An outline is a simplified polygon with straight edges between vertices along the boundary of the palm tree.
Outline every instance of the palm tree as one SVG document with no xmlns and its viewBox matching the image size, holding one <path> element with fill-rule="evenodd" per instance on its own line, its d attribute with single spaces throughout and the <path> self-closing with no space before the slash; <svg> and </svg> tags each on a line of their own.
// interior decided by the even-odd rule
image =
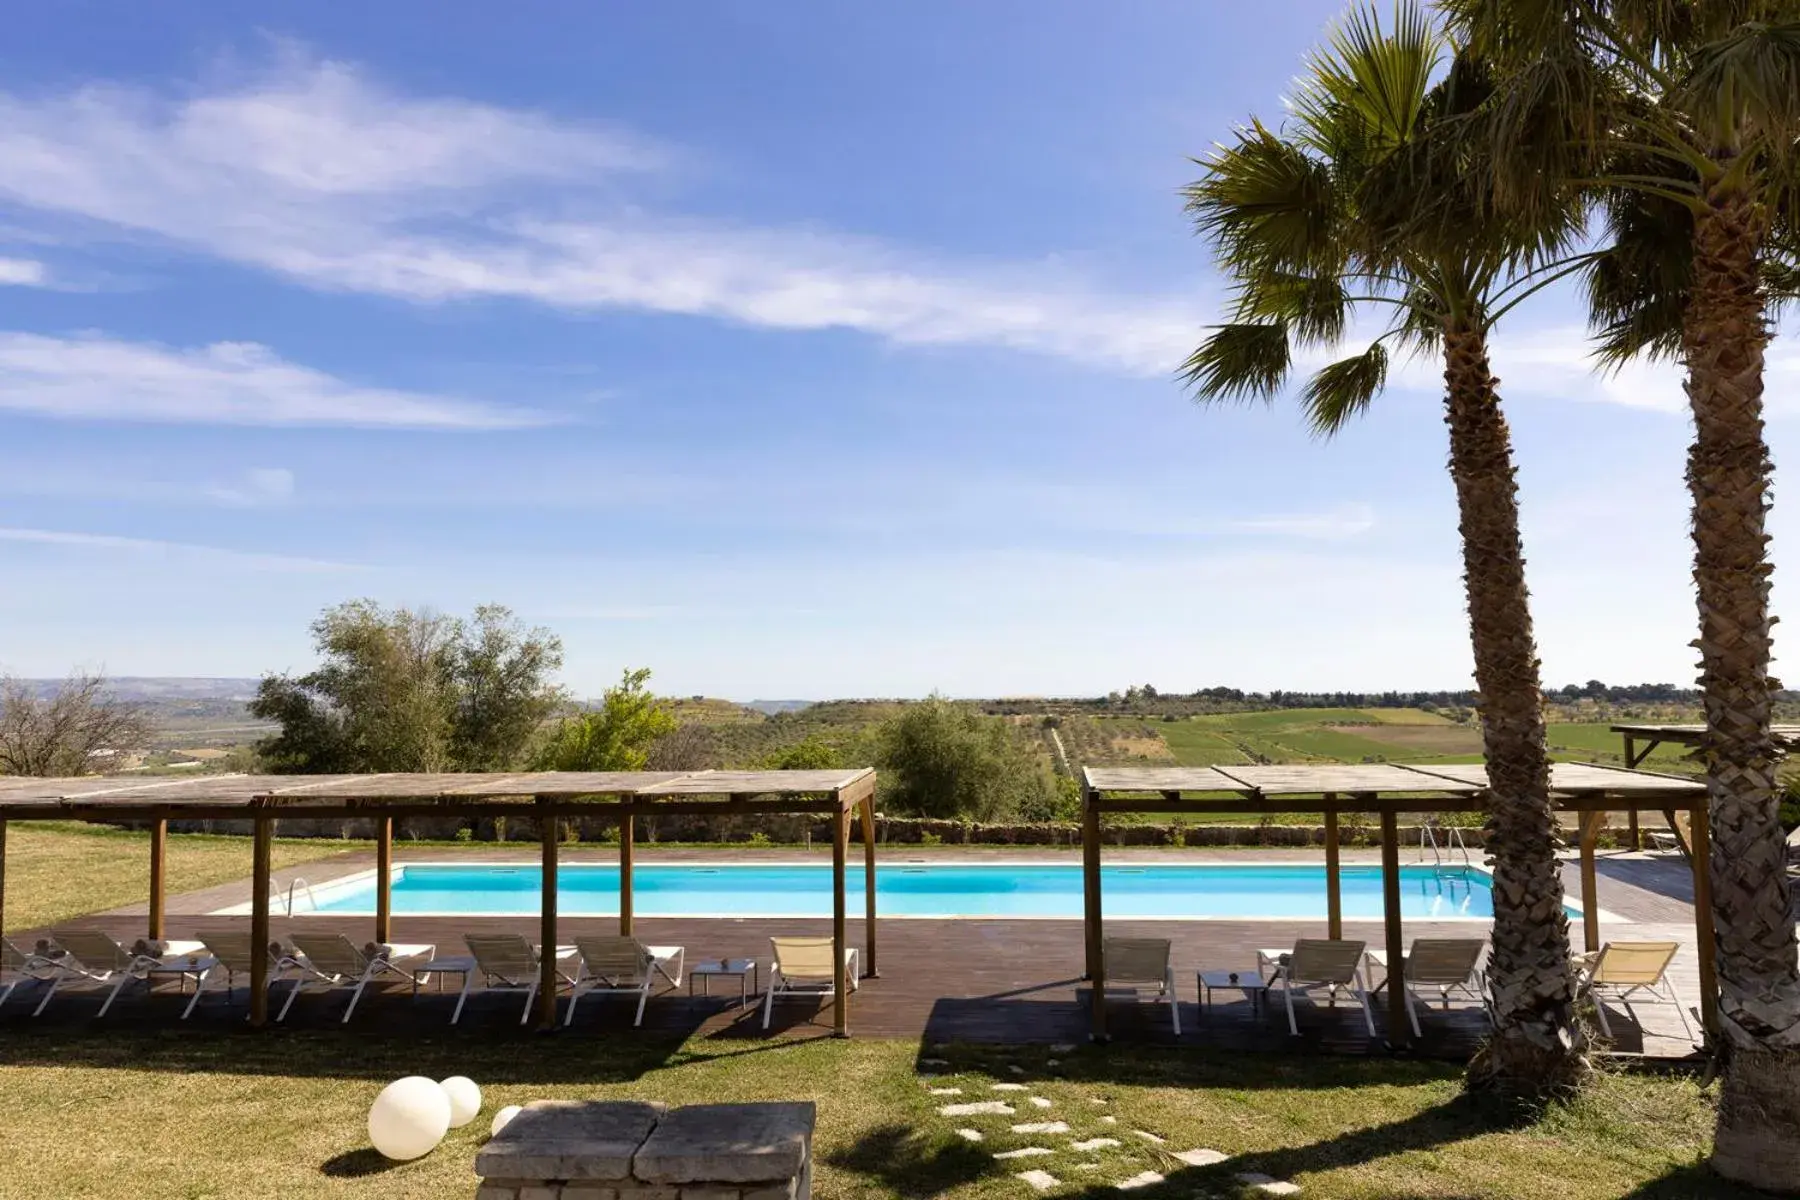
<svg viewBox="0 0 1800 1200">
<path fill-rule="evenodd" d="M 1368 407 L 1385 386 L 1390 344 L 1442 356 L 1451 469 L 1459 504 L 1466 591 L 1491 790 L 1489 826 L 1495 915 L 1490 980 L 1497 1033 L 1471 1067 L 1471 1083 L 1535 1096 L 1577 1087 L 1588 1072 L 1575 1006 L 1539 672 L 1526 586 L 1510 435 L 1489 363 L 1488 340 L 1495 323 L 1532 292 L 1580 266 L 1557 256 L 1577 228 L 1573 212 L 1526 224 L 1491 220 L 1467 182 L 1482 164 L 1446 153 L 1434 128 L 1483 101 L 1488 86 L 1472 62 L 1450 59 L 1448 46 L 1417 6 L 1402 5 L 1389 33 L 1370 10 L 1353 10 L 1308 63 L 1280 132 L 1254 121 L 1203 161 L 1205 176 L 1187 189 L 1188 207 L 1237 289 L 1229 323 L 1216 327 L 1186 364 L 1186 377 L 1201 400 L 1272 399 L 1291 374 L 1294 348 L 1336 348 L 1357 312 L 1375 307 L 1389 315 L 1384 330 L 1366 347 L 1314 372 L 1301 391 L 1306 417 L 1317 432 L 1331 436 Z"/>
<path fill-rule="evenodd" d="M 1772 717 L 1770 566 L 1764 522 L 1772 473 L 1762 418 L 1764 356 L 1776 304 L 1794 295 L 1796 250 L 1800 248 L 1800 0 L 1442 0 L 1456 28 L 1503 78 L 1481 121 L 1496 159 L 1514 167 L 1496 174 L 1498 206 L 1516 213 L 1567 206 L 1571 193 L 1600 200 L 1609 244 L 1588 282 L 1602 358 L 1615 364 L 1643 352 L 1680 359 L 1696 429 L 1688 464 L 1707 732 L 1700 752 L 1710 792 L 1712 891 L 1726 1060 L 1712 1164 L 1728 1178 L 1772 1189 L 1800 1191 L 1800 967 L 1778 810 Z"/>
</svg>

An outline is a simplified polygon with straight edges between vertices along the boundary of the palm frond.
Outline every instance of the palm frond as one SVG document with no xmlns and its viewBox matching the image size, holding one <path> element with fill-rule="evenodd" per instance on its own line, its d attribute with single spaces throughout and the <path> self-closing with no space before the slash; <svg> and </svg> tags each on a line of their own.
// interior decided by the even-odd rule
<svg viewBox="0 0 1800 1200">
<path fill-rule="evenodd" d="M 1341 337 L 1347 323 L 1350 301 L 1343 280 L 1333 275 L 1308 275 L 1290 272 L 1271 272 L 1264 275 L 1245 279 L 1239 286 L 1233 316 L 1240 322 L 1279 323 L 1287 327 L 1292 337 L 1304 344 L 1331 344 Z"/>
<path fill-rule="evenodd" d="M 1309 423 L 1317 434 L 1328 437 L 1336 434 L 1352 419 L 1366 411 L 1386 382 L 1388 359 L 1386 348 L 1377 341 L 1361 354 L 1342 359 L 1321 369 L 1308 381 L 1302 396 L 1304 410 Z"/>
<path fill-rule="evenodd" d="M 1275 270 L 1306 271 L 1328 263 L 1335 257 L 1332 232 L 1338 203 L 1329 167 L 1255 121 L 1230 147 L 1222 147 L 1202 163 L 1206 175 L 1185 189 L 1186 207 L 1199 232 L 1213 240 L 1222 264 L 1229 272 Z"/>
<path fill-rule="evenodd" d="M 1691 285 L 1694 217 L 1685 206 L 1656 196 L 1621 189 L 1607 197 L 1605 237 L 1609 246 L 1586 273 L 1585 286 L 1591 325 L 1596 335 L 1596 358 L 1613 368 L 1641 355 L 1669 359 L 1679 353 L 1681 327 Z"/>
<path fill-rule="evenodd" d="M 1299 138 L 1319 153 L 1331 157 L 1380 155 L 1416 137 L 1423 114 L 1423 101 L 1445 55 L 1445 43 L 1428 17 L 1416 3 L 1396 3 L 1392 31 L 1387 31 L 1372 8 L 1356 7 L 1328 31 L 1325 49 L 1312 55 L 1291 102 Z"/>
<path fill-rule="evenodd" d="M 1181 377 L 1201 402 L 1228 400 L 1271 400 L 1284 383 L 1292 362 L 1287 328 L 1279 323 L 1236 323 L 1218 326 L 1182 366 Z"/>
<path fill-rule="evenodd" d="M 1691 116 L 1712 145 L 1758 151 L 1779 160 L 1792 156 L 1796 136 L 1800 136 L 1800 19 L 1778 24 L 1751 22 L 1732 29 L 1724 36 L 1695 48 L 1688 61 L 1689 69 L 1678 90 L 1668 99 Z"/>
</svg>

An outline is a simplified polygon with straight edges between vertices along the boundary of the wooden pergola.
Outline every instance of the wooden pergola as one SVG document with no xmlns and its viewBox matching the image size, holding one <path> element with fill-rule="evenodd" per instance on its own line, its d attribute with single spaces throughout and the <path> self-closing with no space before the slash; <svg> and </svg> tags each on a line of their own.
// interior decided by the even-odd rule
<svg viewBox="0 0 1800 1200">
<path fill-rule="evenodd" d="M 1485 765 L 1305 764 L 1170 768 L 1085 768 L 1083 794 L 1085 973 L 1090 985 L 1093 1039 L 1106 1041 L 1101 844 L 1102 822 L 1107 815 L 1128 813 L 1261 815 L 1285 813 L 1323 813 L 1328 938 L 1343 937 L 1338 821 L 1344 812 L 1379 814 L 1383 877 L 1385 950 L 1390 971 L 1398 971 L 1404 958 L 1398 827 L 1399 813 L 1485 812 L 1489 788 Z M 1685 810 L 1695 813 L 1695 922 L 1703 1025 L 1710 1036 L 1716 1027 L 1716 983 L 1709 878 L 1705 851 L 1707 791 L 1702 783 L 1688 778 L 1585 764 L 1552 764 L 1552 796 L 1559 809 L 1579 814 L 1583 937 L 1588 951 L 1600 949 L 1595 848 L 1605 813 Z M 1404 988 L 1388 987 L 1388 1043 L 1399 1048 L 1410 1043 Z"/>
<path fill-rule="evenodd" d="M 1707 727 L 1702 724 L 1623 723 L 1611 725 L 1611 731 L 1622 735 L 1624 760 L 1627 768 L 1637 768 L 1662 744 L 1678 745 L 1691 749 L 1699 749 Z M 1779 748 L 1785 753 L 1800 743 L 1800 725 L 1772 725 L 1772 732 Z M 1663 814 L 1682 851 L 1691 858 L 1693 851 L 1678 822 L 1674 809 Z M 1634 850 L 1639 846 L 1638 816 L 1635 811 L 1630 814 L 1629 835 Z"/>
<path fill-rule="evenodd" d="M 0 904 L 4 895 L 6 825 L 9 821 L 46 820 L 147 823 L 151 829 L 148 937 L 163 937 L 168 821 L 187 819 L 233 819 L 253 822 L 251 942 L 262 947 L 270 942 L 271 845 L 279 818 L 375 818 L 377 851 L 374 941 L 390 941 L 393 820 L 401 816 L 524 817 L 538 822 L 542 855 L 541 971 L 537 1024 L 546 1030 L 556 1026 L 557 867 L 562 820 L 583 817 L 616 820 L 619 829 L 620 879 L 619 933 L 630 936 L 633 929 L 632 875 L 636 817 L 658 815 L 821 814 L 832 818 L 833 928 L 836 968 L 835 1033 L 848 1036 L 846 864 L 850 822 L 860 815 L 865 853 L 865 943 L 860 960 L 866 976 L 876 976 L 875 772 L 863 770 L 648 772 L 581 772 L 318 775 L 229 775 L 152 780 L 105 777 L 0 779 Z M 250 1022 L 260 1027 L 268 1018 L 268 961 L 260 954 L 253 957 Z"/>
</svg>

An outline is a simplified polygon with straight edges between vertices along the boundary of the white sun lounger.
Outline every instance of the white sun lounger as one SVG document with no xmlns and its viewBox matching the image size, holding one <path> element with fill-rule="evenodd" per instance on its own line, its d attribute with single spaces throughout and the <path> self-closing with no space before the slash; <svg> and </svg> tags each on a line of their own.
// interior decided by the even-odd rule
<svg viewBox="0 0 1800 1200">
<path fill-rule="evenodd" d="M 833 959 L 833 938 L 826 936 L 774 937 L 770 939 L 773 958 L 764 1004 L 763 1029 L 768 1030 L 772 1017 L 772 1006 L 778 996 L 823 995 L 836 997 L 836 983 Z M 844 969 L 852 992 L 859 988 L 856 946 L 844 949 Z"/>
<path fill-rule="evenodd" d="M 1406 993 L 1408 1015 L 1415 1036 L 1422 1036 L 1417 1009 L 1426 1003 L 1419 994 L 1420 988 L 1435 988 L 1445 1009 L 1453 992 L 1459 992 L 1486 1007 L 1479 965 L 1487 944 L 1481 939 L 1420 939 L 1415 940 L 1402 962 L 1400 982 Z M 1369 951 L 1366 956 L 1372 965 L 1387 971 L 1387 976 L 1372 992 L 1380 992 L 1396 979 L 1383 951 Z"/>
<path fill-rule="evenodd" d="M 1293 1003 L 1293 993 L 1321 987 L 1327 989 L 1333 1004 L 1340 989 L 1351 992 L 1361 1003 L 1370 1037 L 1376 1033 L 1363 966 L 1367 943 L 1355 940 L 1298 939 L 1291 951 L 1265 949 L 1258 952 L 1260 966 L 1267 965 L 1269 986 L 1280 983 L 1292 1035 L 1298 1036 L 1299 1031 Z"/>
<path fill-rule="evenodd" d="M 650 947 L 630 936 L 577 937 L 575 944 L 580 962 L 572 988 L 564 1025 L 572 1025 L 579 998 L 590 992 L 613 994 L 634 994 L 638 996 L 634 1025 L 640 1025 L 656 976 L 660 974 L 674 986 L 683 974 L 684 947 Z"/>
<path fill-rule="evenodd" d="M 1612 1034 L 1603 1001 L 1609 999 L 1627 1007 L 1635 1000 L 1646 998 L 1651 1002 L 1672 1005 L 1681 1019 L 1687 1036 L 1692 1040 L 1694 1035 L 1687 1013 L 1667 972 L 1680 947 L 1678 941 L 1606 942 L 1598 953 L 1578 957 L 1578 994 L 1593 998 L 1601 1030 L 1610 1038 Z"/>
<path fill-rule="evenodd" d="M 410 983 L 416 997 L 420 980 L 415 967 L 434 956 L 436 948 L 431 944 L 396 944 L 378 948 L 373 955 L 356 946 L 344 935 L 294 934 L 295 951 L 290 962 L 296 975 L 287 999 L 277 1017 L 277 1022 L 284 1021 L 296 998 L 310 982 L 323 983 L 325 991 L 352 989 L 352 996 L 340 1020 L 347 1024 L 367 985 L 384 976 L 394 976 Z"/>
<path fill-rule="evenodd" d="M 21 984 L 29 981 L 53 983 L 62 969 L 55 960 L 35 952 L 24 951 L 8 939 L 0 939 L 0 980 L 6 980 L 4 988 L 0 990 L 0 1006 L 3 1006 Z"/>
<path fill-rule="evenodd" d="M 486 991 L 524 991 L 525 1001 L 520 1021 L 521 1026 L 529 1021 L 533 1002 L 539 990 L 541 971 L 540 949 L 518 934 L 481 935 L 468 933 L 464 938 L 475 964 L 475 970 L 465 973 L 463 987 L 451 1019 L 452 1025 L 458 1022 L 473 986 L 476 974 L 483 975 Z M 557 963 L 571 962 L 578 953 L 575 946 L 552 947 Z M 560 985 L 573 986 L 575 981 L 559 964 L 556 973 Z"/>
<path fill-rule="evenodd" d="M 150 983 L 156 975 L 172 975 L 197 981 L 215 964 L 211 958 L 198 953 L 199 943 L 167 943 L 156 953 L 138 953 L 126 947 L 104 931 L 90 928 L 74 928 L 53 933 L 53 941 L 66 953 L 57 960 L 58 972 L 33 1014 L 41 1014 L 62 983 L 72 978 L 83 978 L 101 983 L 112 982 L 113 986 L 97 1015 L 104 1016 L 127 984 L 134 981 Z"/>
<path fill-rule="evenodd" d="M 236 975 L 241 973 L 248 977 L 253 974 L 253 944 L 249 931 L 245 929 L 198 932 L 199 943 L 214 962 L 214 966 L 203 976 L 182 1016 L 184 1020 L 192 1015 L 205 992 L 218 983 L 223 982 L 227 1001 L 229 1005 Z M 270 962 L 265 982 L 272 987 L 277 981 L 289 976 L 296 968 L 296 960 L 273 944 L 263 949 Z"/>
<path fill-rule="evenodd" d="M 1169 1005 L 1174 1033 L 1179 1037 L 1181 1032 L 1179 1005 L 1171 959 L 1171 942 L 1167 939 L 1110 937 L 1103 940 L 1102 946 L 1105 989 L 1138 992 L 1148 989 L 1154 992 L 1154 999 Z"/>
</svg>

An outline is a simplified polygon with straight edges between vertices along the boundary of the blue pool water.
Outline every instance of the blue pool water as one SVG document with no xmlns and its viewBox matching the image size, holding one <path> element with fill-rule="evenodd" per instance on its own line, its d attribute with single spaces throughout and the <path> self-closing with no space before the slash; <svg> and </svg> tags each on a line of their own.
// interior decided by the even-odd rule
<svg viewBox="0 0 1800 1200">
<path fill-rule="evenodd" d="M 1245 917 L 1323 919 L 1327 916 L 1323 865 L 1206 865 L 1109 866 L 1103 869 L 1104 913 L 1109 918 Z M 1081 917 L 1083 909 L 1079 865 L 891 865 L 877 869 L 878 912 L 891 916 Z M 831 913 L 831 876 L 825 865 L 670 865 L 639 865 L 634 872 L 634 911 L 641 916 L 825 917 Z M 400 867 L 391 890 L 393 911 L 399 915 L 532 914 L 539 912 L 540 870 L 534 866 L 426 865 Z M 1490 884 L 1484 872 L 1464 867 L 1415 866 L 1402 868 L 1403 915 L 1411 919 L 1492 918 Z M 558 874 L 559 911 L 566 915 L 612 915 L 618 912 L 619 871 L 615 865 L 563 865 Z M 1345 866 L 1341 873 L 1344 917 L 1380 919 L 1383 909 L 1379 867 Z M 374 879 L 365 876 L 341 886 L 318 889 L 318 909 L 338 913 L 373 913 Z M 862 871 L 847 871 L 851 914 L 861 914 Z"/>
</svg>

